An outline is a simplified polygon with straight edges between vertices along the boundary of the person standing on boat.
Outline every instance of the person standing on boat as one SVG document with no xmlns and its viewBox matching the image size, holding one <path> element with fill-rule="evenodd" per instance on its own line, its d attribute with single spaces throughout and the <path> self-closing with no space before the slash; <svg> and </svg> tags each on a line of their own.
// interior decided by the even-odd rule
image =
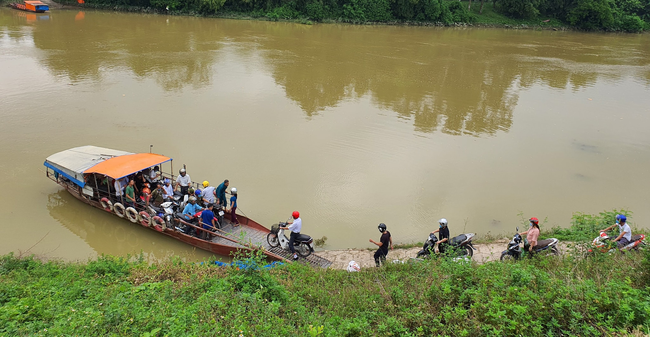
<svg viewBox="0 0 650 337">
<path fill-rule="evenodd" d="M 301 220 L 299 211 L 294 211 L 292 215 L 293 220 L 286 223 L 290 225 L 286 227 L 280 227 L 278 228 L 291 231 L 289 243 L 289 247 L 293 255 L 293 259 L 296 260 L 298 259 L 298 255 L 296 254 L 294 244 L 296 239 L 300 233 L 302 225 L 302 221 Z"/>
<path fill-rule="evenodd" d="M 130 180 L 126 188 L 125 189 L 125 201 L 126 205 L 130 207 L 134 207 L 136 202 L 135 195 L 135 190 L 134 186 L 135 184 L 134 180 Z"/>
<path fill-rule="evenodd" d="M 227 187 L 229 186 L 229 180 L 226 179 L 225 181 L 218 186 L 216 190 L 217 204 L 221 205 L 223 208 L 227 208 L 227 203 L 225 195 Z"/>
<path fill-rule="evenodd" d="M 159 168 L 159 166 L 156 166 L 150 171 L 149 176 L 150 181 L 153 185 L 155 188 L 156 184 L 160 181 L 161 174 Z"/>
<path fill-rule="evenodd" d="M 124 187 L 120 179 L 115 179 L 114 182 L 115 193 L 116 197 L 119 201 L 119 202 L 124 203 L 123 197 L 124 193 Z"/>
<path fill-rule="evenodd" d="M 164 201 L 164 195 L 165 193 L 162 187 L 162 183 L 158 183 L 157 182 L 156 187 L 152 193 L 151 192 L 151 197 L 150 199 L 154 206 L 159 207 Z"/>
<path fill-rule="evenodd" d="M 239 224 L 236 214 L 237 204 L 237 190 L 234 186 L 231 190 L 230 206 L 231 222 L 234 226 L 238 226 Z"/>
<path fill-rule="evenodd" d="M 176 188 L 177 190 L 180 185 L 180 190 L 183 195 L 187 195 L 191 184 L 191 179 L 189 175 L 190 174 L 187 174 L 185 169 L 184 168 L 179 170 L 179 174 L 180 174 L 176 179 L 176 183 L 175 190 Z"/>
<path fill-rule="evenodd" d="M 170 200 L 174 199 L 173 198 L 174 192 L 173 186 L 172 188 L 170 179 L 165 179 L 164 182 L 164 186 L 162 187 L 164 192 L 164 198 Z"/>
<path fill-rule="evenodd" d="M 215 188 L 212 185 L 211 187 L 208 181 L 203 181 L 203 183 L 202 184 L 204 188 L 202 192 L 202 199 L 205 204 L 214 204 L 216 196 Z"/>
<path fill-rule="evenodd" d="M 216 220 L 213 211 L 212 213 L 213 204 L 208 204 L 206 209 L 202 211 L 201 215 L 198 219 L 200 224 L 201 224 L 203 229 L 210 231 L 214 231 L 217 226 Z M 206 240 L 210 240 L 210 234 L 205 231 L 201 231 L 200 238 Z"/>
</svg>

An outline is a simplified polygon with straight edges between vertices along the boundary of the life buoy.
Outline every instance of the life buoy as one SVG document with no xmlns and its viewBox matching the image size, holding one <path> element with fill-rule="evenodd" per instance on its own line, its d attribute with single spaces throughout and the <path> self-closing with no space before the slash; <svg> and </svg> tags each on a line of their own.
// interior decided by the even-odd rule
<svg viewBox="0 0 650 337">
<path fill-rule="evenodd" d="M 125 208 L 121 203 L 117 203 L 117 201 L 113 206 L 114 212 L 118 217 L 123 218 L 125 217 Z"/>
<path fill-rule="evenodd" d="M 143 211 L 142 211 L 139 213 L 140 217 L 140 222 L 143 226 L 148 227 L 150 226 L 150 216 L 147 212 Z"/>
<path fill-rule="evenodd" d="M 108 212 L 113 212 L 113 205 L 111 201 L 107 198 L 105 197 L 100 200 L 101 205 L 105 211 L 106 210 Z"/>
<path fill-rule="evenodd" d="M 153 226 L 156 231 L 162 232 L 165 226 L 164 221 L 161 217 L 157 216 L 155 216 L 152 218 L 154 226 L 153 224 Z"/>
<path fill-rule="evenodd" d="M 135 208 L 131 207 L 129 207 L 125 209 L 126 216 L 130 222 L 137 223 L 138 221 L 138 213 Z"/>
</svg>

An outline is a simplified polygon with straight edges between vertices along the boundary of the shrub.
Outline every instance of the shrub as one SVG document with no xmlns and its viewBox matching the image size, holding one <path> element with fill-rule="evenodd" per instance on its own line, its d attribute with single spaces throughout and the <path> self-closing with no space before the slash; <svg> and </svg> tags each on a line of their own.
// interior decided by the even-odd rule
<svg viewBox="0 0 650 337">
<path fill-rule="evenodd" d="M 343 5 L 343 17 L 349 21 L 358 22 L 383 22 L 391 20 L 392 16 L 391 15 L 389 0 L 350 0 L 349 3 Z"/>
<path fill-rule="evenodd" d="M 617 29 L 623 31 L 627 32 L 636 33 L 643 31 L 645 27 L 644 21 L 636 15 L 623 15 L 617 20 L 616 25 Z"/>
<path fill-rule="evenodd" d="M 610 6 L 608 0 L 579 0 L 576 6 L 567 14 L 567 19 L 570 24 L 578 28 L 591 31 L 596 30 L 607 30 L 611 29 L 614 23 L 614 17 Z"/>
<path fill-rule="evenodd" d="M 538 8 L 539 2 L 538 0 L 500 0 L 496 2 L 497 6 L 497 10 L 507 16 L 512 18 L 527 19 L 533 18 L 537 16 L 539 12 Z"/>
</svg>

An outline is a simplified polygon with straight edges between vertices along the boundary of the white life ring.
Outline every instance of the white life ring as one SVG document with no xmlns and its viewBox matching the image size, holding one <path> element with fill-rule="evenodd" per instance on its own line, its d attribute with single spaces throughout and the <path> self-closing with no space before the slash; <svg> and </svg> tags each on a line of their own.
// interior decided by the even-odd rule
<svg viewBox="0 0 650 337">
<path fill-rule="evenodd" d="M 105 197 L 100 200 L 100 201 L 102 208 L 108 212 L 113 212 L 113 205 L 111 201 L 107 198 Z"/>
<path fill-rule="evenodd" d="M 152 218 L 154 226 L 153 224 L 153 226 L 156 231 L 162 232 L 165 226 L 164 221 L 161 217 L 157 216 L 155 216 Z"/>
<path fill-rule="evenodd" d="M 147 212 L 143 211 L 142 211 L 139 213 L 140 217 L 140 223 L 145 227 L 149 227 L 151 222 L 150 221 L 150 216 Z"/>
<path fill-rule="evenodd" d="M 118 217 L 123 218 L 124 218 L 125 214 L 125 207 L 120 203 L 116 202 L 113 206 L 114 212 Z"/>
<path fill-rule="evenodd" d="M 125 211 L 126 216 L 130 222 L 137 223 L 138 221 L 138 213 L 135 208 L 131 207 L 127 207 Z"/>
</svg>

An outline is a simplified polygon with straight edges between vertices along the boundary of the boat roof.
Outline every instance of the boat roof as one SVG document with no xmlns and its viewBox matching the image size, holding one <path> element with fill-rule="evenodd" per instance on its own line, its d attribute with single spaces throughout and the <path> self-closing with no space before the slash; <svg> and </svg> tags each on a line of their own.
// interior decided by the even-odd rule
<svg viewBox="0 0 650 337">
<path fill-rule="evenodd" d="M 171 158 L 157 154 L 149 153 L 139 153 L 137 154 L 130 154 L 111 158 L 99 163 L 84 171 L 84 173 L 95 173 L 105 175 L 115 179 L 118 179 L 137 172 L 172 160 Z"/>
<path fill-rule="evenodd" d="M 34 5 L 46 5 L 43 2 L 39 1 L 24 1 L 24 3 Z"/>
<path fill-rule="evenodd" d="M 81 187 L 85 186 L 84 174 L 93 173 L 99 173 L 117 179 L 142 170 L 171 160 L 171 158 L 156 154 L 146 153 L 135 154 L 130 152 L 123 151 L 88 145 L 65 150 L 52 155 L 45 159 L 44 165 L 50 168 L 56 172 L 63 175 Z"/>
</svg>

